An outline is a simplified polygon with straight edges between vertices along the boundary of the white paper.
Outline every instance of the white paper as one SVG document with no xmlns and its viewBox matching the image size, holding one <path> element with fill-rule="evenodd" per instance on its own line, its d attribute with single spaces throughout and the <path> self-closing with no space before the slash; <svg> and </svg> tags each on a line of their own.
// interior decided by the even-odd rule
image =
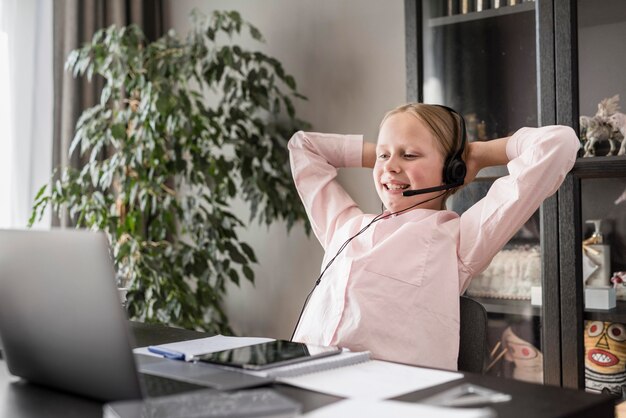
<svg viewBox="0 0 626 418">
<path fill-rule="evenodd" d="M 388 417 L 401 418 L 480 418 L 495 417 L 494 411 L 486 408 L 475 409 L 467 409 L 438 407 L 415 403 L 395 401 L 379 401 L 360 399 L 343 400 L 307 413 L 302 417 L 311 418 L 324 418 L 347 417 L 372 418 Z"/>
<path fill-rule="evenodd" d="M 179 352 L 184 353 L 186 361 L 191 361 L 194 356 L 230 349 L 268 342 L 275 340 L 271 338 L 251 337 L 234 337 L 219 335 L 210 337 L 164 344 L 158 346 Z M 132 350 L 136 354 L 142 354 L 160 357 L 160 355 L 150 352 L 146 346 Z"/>
<path fill-rule="evenodd" d="M 387 399 L 462 378 L 462 374 L 460 373 L 429 369 L 375 360 L 330 370 L 318 372 L 296 377 L 278 378 L 281 382 L 306 389 L 347 398 L 380 399 Z"/>
</svg>

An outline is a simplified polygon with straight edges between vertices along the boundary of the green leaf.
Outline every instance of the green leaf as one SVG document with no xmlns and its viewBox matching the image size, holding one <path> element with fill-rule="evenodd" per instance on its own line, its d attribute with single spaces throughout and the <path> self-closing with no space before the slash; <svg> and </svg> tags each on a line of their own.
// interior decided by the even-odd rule
<svg viewBox="0 0 626 418">
<path fill-rule="evenodd" d="M 39 189 L 34 198 L 34 201 L 37 202 L 45 192 L 48 187 L 48 185 L 46 184 Z"/>
<path fill-rule="evenodd" d="M 230 269 L 228 275 L 229 273 L 230 280 L 238 286 L 240 285 L 238 273 L 234 269 Z"/>
<path fill-rule="evenodd" d="M 264 40 L 262 35 L 260 31 L 255 27 L 251 25 L 249 25 L 249 28 L 250 34 L 252 37 L 254 39 L 261 42 L 264 42 Z"/>
<path fill-rule="evenodd" d="M 248 261 L 239 251 L 233 244 L 228 241 L 224 243 L 225 247 L 227 250 L 231 261 L 241 264 L 246 264 L 249 262 Z"/>
<path fill-rule="evenodd" d="M 257 260 L 254 252 L 252 248 L 247 244 L 243 242 L 239 242 L 241 248 L 248 258 L 249 259 L 253 262 L 257 262 Z"/>
<path fill-rule="evenodd" d="M 251 282 L 252 283 L 254 283 L 254 273 L 252 269 L 247 265 L 243 265 L 242 268 L 242 270 L 247 280 Z"/>
<path fill-rule="evenodd" d="M 296 88 L 296 83 L 294 78 L 290 75 L 286 75 L 284 78 L 285 83 L 289 86 L 290 89 L 295 90 Z"/>
<path fill-rule="evenodd" d="M 121 140 L 125 138 L 126 134 L 126 130 L 124 125 L 122 124 L 115 124 L 111 126 L 111 135 L 116 139 Z"/>
</svg>

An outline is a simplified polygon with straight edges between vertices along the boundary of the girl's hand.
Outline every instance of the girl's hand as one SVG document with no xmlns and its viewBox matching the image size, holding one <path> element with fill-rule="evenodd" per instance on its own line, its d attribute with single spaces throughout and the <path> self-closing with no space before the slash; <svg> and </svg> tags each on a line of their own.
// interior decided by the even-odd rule
<svg viewBox="0 0 626 418">
<path fill-rule="evenodd" d="M 467 170 L 464 182 L 465 186 L 466 185 L 472 182 L 475 178 L 477 174 L 481 169 L 479 157 L 480 152 L 479 148 L 483 144 L 479 142 L 470 142 L 468 146 L 467 156 L 465 161 Z"/>
<path fill-rule="evenodd" d="M 467 170 L 464 184 L 468 184 L 472 182 L 480 170 L 487 167 L 507 164 L 509 160 L 506 151 L 506 147 L 509 137 L 482 142 L 472 142 L 468 144 L 467 156 L 465 159 Z"/>
</svg>

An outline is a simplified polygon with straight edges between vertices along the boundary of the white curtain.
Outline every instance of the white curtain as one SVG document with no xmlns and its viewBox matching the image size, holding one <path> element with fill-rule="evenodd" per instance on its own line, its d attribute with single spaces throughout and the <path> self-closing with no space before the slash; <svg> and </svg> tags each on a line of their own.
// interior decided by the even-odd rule
<svg viewBox="0 0 626 418">
<path fill-rule="evenodd" d="M 53 0 L 0 0 L 0 228 L 23 228 L 27 224 L 35 195 L 40 187 L 49 181 L 51 170 L 53 102 L 52 37 Z M 44 228 L 50 224 L 49 214 L 37 225 Z"/>
</svg>

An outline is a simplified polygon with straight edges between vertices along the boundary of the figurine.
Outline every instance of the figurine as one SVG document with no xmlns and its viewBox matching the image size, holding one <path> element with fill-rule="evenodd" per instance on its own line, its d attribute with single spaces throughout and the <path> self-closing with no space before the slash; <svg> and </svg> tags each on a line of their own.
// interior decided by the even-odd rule
<svg viewBox="0 0 626 418">
<path fill-rule="evenodd" d="M 622 137 L 621 141 L 621 145 L 617 155 L 626 155 L 626 142 L 624 139 L 626 136 L 626 114 L 620 112 L 616 112 L 609 117 L 609 122 L 615 131 L 619 131 Z"/>
<path fill-rule="evenodd" d="M 619 115 L 615 118 L 616 122 L 612 122 L 612 116 L 619 112 L 619 94 L 612 97 L 603 99 L 598 105 L 598 109 L 595 116 L 591 117 L 585 116 L 580 116 L 581 138 L 584 143 L 584 157 L 597 156 L 599 148 L 604 147 L 608 144 L 609 148 L 607 155 L 615 155 L 620 152 L 623 154 L 626 150 L 623 139 L 624 133 L 617 134 L 618 129 L 615 124 L 619 124 L 621 119 Z"/>
<path fill-rule="evenodd" d="M 514 364 L 513 377 L 514 379 L 528 382 L 543 383 L 543 356 L 540 350 L 536 348 L 533 344 L 523 339 L 518 335 L 519 330 L 514 331 L 514 327 L 510 326 L 503 331 L 502 338 L 502 344 L 506 352 L 504 356 L 505 360 Z"/>
<path fill-rule="evenodd" d="M 613 273 L 613 277 L 610 280 L 614 287 L 616 288 L 621 284 L 622 286 L 626 286 L 626 271 L 619 271 Z"/>
<path fill-rule="evenodd" d="M 590 392 L 609 392 L 622 397 L 622 387 L 626 387 L 626 327 L 620 323 L 597 321 L 586 321 L 584 334 L 585 356 L 585 376 L 586 390 Z"/>
<path fill-rule="evenodd" d="M 597 148 L 605 142 L 609 140 L 612 129 L 607 123 L 595 117 L 591 118 L 583 115 L 580 119 L 581 128 L 585 134 L 586 140 L 584 147 L 584 157 L 591 157 L 597 155 Z M 611 143 L 610 148 L 614 147 Z"/>
</svg>

